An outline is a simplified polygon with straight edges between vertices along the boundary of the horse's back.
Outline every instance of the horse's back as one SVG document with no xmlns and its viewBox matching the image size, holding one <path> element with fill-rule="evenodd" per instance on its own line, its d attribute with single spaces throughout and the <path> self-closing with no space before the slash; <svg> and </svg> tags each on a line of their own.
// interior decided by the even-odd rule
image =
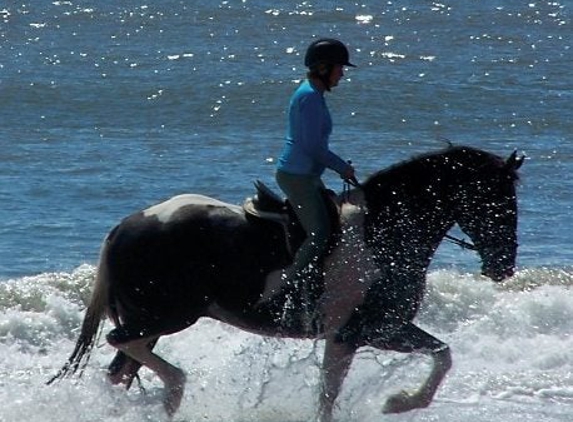
<svg viewBox="0 0 573 422">
<path fill-rule="evenodd" d="M 175 313 L 174 318 L 181 317 L 181 309 L 187 309 L 190 313 L 184 317 L 190 321 L 200 315 L 201 311 L 221 288 L 228 273 L 229 262 L 226 262 L 226 251 L 234 246 L 228 242 L 238 241 L 242 234 L 247 232 L 247 222 L 239 208 L 214 199 L 198 195 L 180 195 L 124 218 L 108 235 L 103 252 L 112 287 L 114 298 L 126 314 L 145 320 L 150 320 L 161 314 L 162 319 L 169 320 L 168 314 Z M 235 234 L 232 241 L 230 233 Z"/>
<path fill-rule="evenodd" d="M 160 222 L 166 224 L 172 221 L 178 214 L 188 212 L 192 210 L 196 212 L 203 211 L 209 209 L 230 212 L 239 216 L 243 213 L 241 207 L 231 204 L 226 203 L 217 199 L 202 195 L 196 194 L 181 194 L 173 197 L 159 204 L 150 207 L 142 211 L 144 217 L 156 218 Z"/>
</svg>

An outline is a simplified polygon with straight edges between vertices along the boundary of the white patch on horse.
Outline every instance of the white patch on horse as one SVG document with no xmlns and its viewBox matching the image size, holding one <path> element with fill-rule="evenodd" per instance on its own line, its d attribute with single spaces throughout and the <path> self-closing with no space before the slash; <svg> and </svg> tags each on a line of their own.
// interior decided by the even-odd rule
<svg viewBox="0 0 573 422">
<path fill-rule="evenodd" d="M 366 206 L 362 192 L 354 190 L 347 202 L 341 202 L 341 221 L 342 235 L 338 245 L 325 262 L 325 292 L 321 299 L 321 304 L 325 327 L 325 335 L 328 336 L 346 323 L 357 306 L 363 303 L 367 290 L 380 273 L 374 261 L 371 248 L 367 246 L 364 240 L 364 219 Z"/>
<path fill-rule="evenodd" d="M 229 210 L 238 214 L 242 214 L 242 207 L 235 205 L 226 203 L 217 199 L 197 194 L 183 194 L 181 195 L 175 196 L 162 203 L 153 206 L 143 211 L 144 216 L 149 217 L 154 216 L 162 223 L 168 223 L 176 212 L 182 208 L 188 206 L 211 206 L 227 208 Z"/>
</svg>

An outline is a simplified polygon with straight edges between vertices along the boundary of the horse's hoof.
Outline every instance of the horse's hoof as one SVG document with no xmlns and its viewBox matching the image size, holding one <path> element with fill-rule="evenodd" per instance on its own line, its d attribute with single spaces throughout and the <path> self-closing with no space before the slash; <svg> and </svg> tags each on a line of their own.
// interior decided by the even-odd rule
<svg viewBox="0 0 573 422">
<path fill-rule="evenodd" d="M 177 372 L 173 375 L 169 381 L 165 386 L 166 390 L 165 389 L 164 407 L 167 414 L 170 418 L 175 414 L 179 407 L 181 403 L 183 396 L 185 387 L 186 377 L 183 371 L 177 369 Z"/>
<path fill-rule="evenodd" d="M 429 403 L 421 399 L 419 395 L 415 394 L 411 394 L 405 391 L 393 395 L 388 398 L 383 408 L 383 414 L 392 414 L 403 413 L 415 409 L 428 407 Z"/>
</svg>

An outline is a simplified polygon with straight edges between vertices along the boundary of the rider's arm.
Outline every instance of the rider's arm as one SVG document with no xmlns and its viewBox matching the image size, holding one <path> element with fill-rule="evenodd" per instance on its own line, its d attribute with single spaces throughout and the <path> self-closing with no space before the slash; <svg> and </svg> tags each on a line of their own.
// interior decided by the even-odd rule
<svg viewBox="0 0 573 422">
<path fill-rule="evenodd" d="M 316 94 L 306 96 L 301 99 L 300 110 L 301 115 L 300 138 L 301 146 L 309 156 L 324 166 L 329 168 L 335 171 L 344 177 L 353 173 L 352 166 L 329 149 L 328 139 L 332 129 L 332 124 L 330 115 L 323 98 L 320 94 Z"/>
</svg>

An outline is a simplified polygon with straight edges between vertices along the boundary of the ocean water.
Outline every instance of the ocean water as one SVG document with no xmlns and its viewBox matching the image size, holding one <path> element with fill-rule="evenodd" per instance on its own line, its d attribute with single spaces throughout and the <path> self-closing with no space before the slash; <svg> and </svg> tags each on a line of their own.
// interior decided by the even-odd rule
<svg viewBox="0 0 573 422">
<path fill-rule="evenodd" d="M 282 146 L 288 98 L 306 72 L 301 64 L 307 44 L 320 35 L 345 40 L 358 67 L 347 71 L 344 80 L 327 98 L 335 124 L 331 147 L 354 163 L 360 177 L 417 154 L 442 148 L 448 142 L 471 145 L 505 156 L 515 150 L 526 156 L 518 191 L 520 210 L 518 274 L 499 285 L 479 277 L 479 262 L 475 254 L 444 243 L 430 269 L 428 293 L 417 323 L 451 346 L 455 365 L 429 408 L 400 415 L 381 415 L 384 398 L 402 388 L 415 388 L 429 372 L 429 362 L 422 357 L 363 350 L 354 362 L 335 412 L 338 421 L 570 421 L 573 416 L 573 291 L 573 210 L 573 146 L 572 6 L 566 1 L 471 0 L 463 2 L 363 1 L 359 2 L 238 0 L 218 1 L 64 1 L 38 2 L 9 0 L 0 4 L 0 309 L 0 421 L 163 421 L 160 383 L 149 371 L 140 371 L 145 393 L 112 387 L 105 380 L 105 369 L 114 353 L 101 339 L 82 378 L 46 387 L 45 382 L 60 368 L 73 348 L 89 295 L 101 239 L 119 220 L 130 213 L 182 192 L 202 193 L 237 204 L 253 192 L 252 181 L 258 178 L 273 186 L 274 161 Z M 175 421 L 305 421 L 314 419 L 322 342 L 279 340 L 254 336 L 206 319 L 190 329 L 160 341 L 156 351 L 188 372 L 187 391 Z M 329 173 L 324 179 L 333 189 L 341 189 L 339 178 Z"/>
</svg>

